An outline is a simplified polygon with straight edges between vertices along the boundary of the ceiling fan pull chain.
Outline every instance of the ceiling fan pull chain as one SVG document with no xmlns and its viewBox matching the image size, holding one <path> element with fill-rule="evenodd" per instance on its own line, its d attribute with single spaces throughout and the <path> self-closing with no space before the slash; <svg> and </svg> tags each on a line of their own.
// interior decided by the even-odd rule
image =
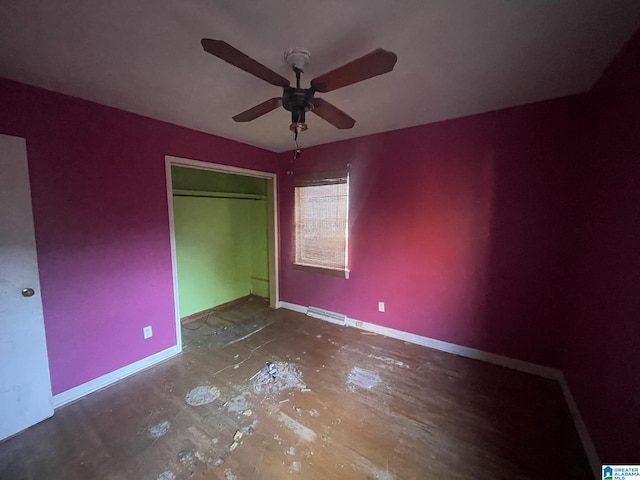
<svg viewBox="0 0 640 480">
<path fill-rule="evenodd" d="M 301 155 L 301 151 L 297 142 L 299 130 L 300 130 L 297 126 L 294 131 L 294 141 L 296 148 L 294 152 L 294 156 L 293 158 L 294 160 L 298 159 Z"/>
</svg>

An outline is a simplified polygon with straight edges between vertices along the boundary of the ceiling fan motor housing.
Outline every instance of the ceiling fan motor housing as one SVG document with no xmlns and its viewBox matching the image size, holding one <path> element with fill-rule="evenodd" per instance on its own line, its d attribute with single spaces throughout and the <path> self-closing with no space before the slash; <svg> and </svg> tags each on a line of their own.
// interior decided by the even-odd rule
<svg viewBox="0 0 640 480">
<path fill-rule="evenodd" d="M 305 113 L 313 109 L 313 96 L 315 92 L 312 88 L 304 89 L 293 87 L 284 87 L 283 91 L 282 104 L 285 109 L 291 112 L 292 116 L 292 124 L 305 123 Z"/>
</svg>

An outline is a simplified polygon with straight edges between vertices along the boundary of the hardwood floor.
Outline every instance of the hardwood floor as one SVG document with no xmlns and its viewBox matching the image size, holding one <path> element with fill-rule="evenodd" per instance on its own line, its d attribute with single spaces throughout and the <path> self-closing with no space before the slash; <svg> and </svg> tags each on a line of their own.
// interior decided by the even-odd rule
<svg viewBox="0 0 640 480">
<path fill-rule="evenodd" d="M 549 380 L 392 339 L 330 324 L 291 311 L 266 311 L 272 323 L 250 337 L 221 348 L 189 347 L 179 356 L 58 410 L 54 417 L 0 444 L 0 479 L 198 479 L 383 479 L 593 479 L 558 385 Z M 267 362 L 274 362 L 276 380 L 263 370 Z"/>
<path fill-rule="evenodd" d="M 197 318 L 182 324 L 182 338 L 184 347 L 213 348 L 220 348 L 245 338 L 273 322 L 274 316 L 270 314 L 269 301 L 263 298 L 251 295 L 222 308 L 212 309 Z"/>
</svg>

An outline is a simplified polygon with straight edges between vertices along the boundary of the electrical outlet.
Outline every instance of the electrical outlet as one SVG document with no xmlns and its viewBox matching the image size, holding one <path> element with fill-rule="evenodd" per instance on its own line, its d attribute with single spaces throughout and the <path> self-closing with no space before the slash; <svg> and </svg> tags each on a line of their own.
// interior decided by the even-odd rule
<svg viewBox="0 0 640 480">
<path fill-rule="evenodd" d="M 355 321 L 355 326 L 358 328 L 362 328 L 363 326 L 363 322 L 361 321 Z"/>
<path fill-rule="evenodd" d="M 385 303 L 383 302 L 378 302 L 378 308 L 379 312 L 385 312 Z"/>
<path fill-rule="evenodd" d="M 147 326 L 143 328 L 143 333 L 144 339 L 147 339 L 153 336 L 152 328 L 151 326 Z"/>
</svg>

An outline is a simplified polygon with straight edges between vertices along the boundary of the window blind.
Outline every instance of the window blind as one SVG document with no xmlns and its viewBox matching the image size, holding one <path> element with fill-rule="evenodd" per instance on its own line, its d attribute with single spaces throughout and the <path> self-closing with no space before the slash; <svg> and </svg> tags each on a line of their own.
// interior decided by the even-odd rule
<svg viewBox="0 0 640 480">
<path fill-rule="evenodd" d="M 295 182 L 295 263 L 300 265 L 341 270 L 346 270 L 348 263 L 348 178 L 346 174 L 340 175 L 333 174 L 308 178 L 296 178 Z"/>
</svg>

